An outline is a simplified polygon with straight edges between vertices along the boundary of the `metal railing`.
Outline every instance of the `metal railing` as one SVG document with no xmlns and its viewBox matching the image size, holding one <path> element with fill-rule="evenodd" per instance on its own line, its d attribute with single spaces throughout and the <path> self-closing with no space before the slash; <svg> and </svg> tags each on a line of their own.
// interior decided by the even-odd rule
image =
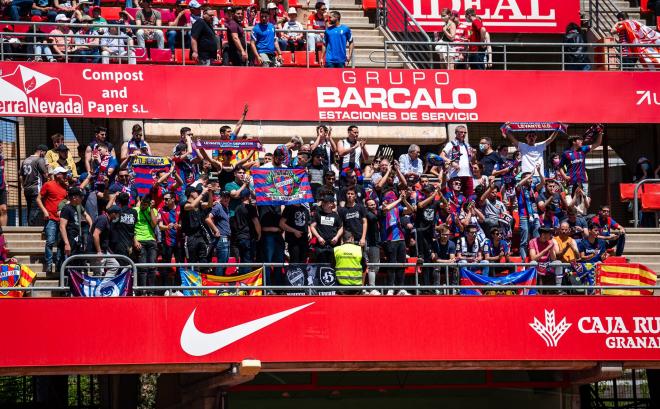
<svg viewBox="0 0 660 409">
<path fill-rule="evenodd" d="M 396 49 L 400 56 L 403 57 L 403 62 L 414 68 L 432 68 L 430 64 L 432 60 L 427 52 L 429 49 L 432 39 L 426 32 L 400 0 L 378 0 L 377 24 L 389 38 L 404 42 L 401 47 Z M 388 52 L 387 54 L 387 47 L 384 51 L 384 65 L 387 67 Z"/>
<path fill-rule="evenodd" d="M 435 68 L 447 68 L 447 64 L 443 61 L 453 61 L 454 66 L 464 65 L 466 67 L 485 64 L 485 62 L 468 62 L 468 56 L 478 54 L 486 55 L 486 51 L 480 50 L 487 46 L 491 47 L 493 69 L 509 70 L 514 69 L 531 69 L 570 70 L 583 70 L 585 64 L 594 69 L 607 70 L 643 70 L 640 65 L 627 66 L 620 57 L 624 47 L 628 49 L 630 55 L 634 56 L 634 47 L 624 44 L 584 43 L 578 45 L 587 47 L 588 51 L 579 54 L 588 57 L 589 63 L 576 62 L 573 50 L 577 45 L 572 43 L 508 42 L 460 42 L 456 43 L 434 42 L 424 52 L 420 49 L 408 54 L 406 61 L 413 63 L 426 64 L 436 56 L 442 55 L 442 59 L 437 57 L 431 65 Z M 430 44 L 419 41 L 399 41 L 385 40 L 385 56 L 388 50 L 404 50 L 413 45 L 420 46 Z M 595 56 L 605 56 L 604 61 L 598 62 Z M 609 61 L 612 56 L 616 57 L 616 61 Z M 443 51 L 436 51 L 436 45 Z M 478 50 L 470 50 L 470 46 Z M 385 68 L 389 68 L 385 60 Z M 417 60 L 421 54 L 425 55 Z"/>
<path fill-rule="evenodd" d="M 634 190 L 633 204 L 634 220 L 634 227 L 638 227 L 639 221 L 639 190 L 642 185 L 650 182 L 655 183 L 659 183 L 660 179 L 644 179 L 636 183 Z"/>
<path fill-rule="evenodd" d="M 53 52 L 53 56 L 64 62 L 73 62 L 83 58 L 102 59 L 100 46 L 92 46 L 98 49 L 98 55 L 77 55 L 69 51 L 68 47 L 77 45 L 72 42 L 76 39 L 128 39 L 123 35 L 95 34 L 91 33 L 81 34 L 73 31 L 63 34 L 55 34 L 39 31 L 53 29 L 60 26 L 64 26 L 74 29 L 87 28 L 97 30 L 101 28 L 105 30 L 116 27 L 122 33 L 126 33 L 132 41 L 138 30 L 156 30 L 163 31 L 163 39 L 166 43 L 170 38 L 167 33 L 172 32 L 177 33 L 172 37 L 176 42 L 174 49 L 182 49 L 182 57 L 180 61 L 171 61 L 184 65 L 188 65 L 193 61 L 189 57 L 191 50 L 189 46 L 191 27 L 183 26 L 159 26 L 112 24 L 100 24 L 96 23 L 88 24 L 75 23 L 59 24 L 48 22 L 20 22 L 0 21 L 0 25 L 6 24 L 10 25 L 29 26 L 28 32 L 0 32 L 0 61 L 25 58 L 31 60 L 37 57 L 43 57 L 42 53 L 29 52 L 29 48 L 48 46 L 50 48 L 54 46 L 64 47 L 65 51 L 62 56 Z M 305 68 L 320 63 L 313 57 L 320 54 L 316 48 L 310 50 L 308 44 L 317 40 L 317 36 L 325 32 L 321 30 L 285 30 L 277 29 L 276 32 L 289 34 L 302 33 L 305 43 L 300 51 L 305 51 Z M 119 63 L 126 63 L 136 58 L 141 62 L 146 53 L 146 48 L 155 48 L 146 46 L 144 55 L 136 55 L 135 50 L 142 50 L 135 40 L 130 44 L 111 47 L 126 49 L 126 55 L 108 55 L 110 59 Z M 256 57 L 250 48 L 250 37 L 252 29 L 248 27 L 244 29 L 246 37 L 246 50 L 248 58 L 243 65 L 247 66 Z M 18 45 L 27 49 L 14 52 L 5 52 L 5 47 L 13 37 L 20 41 Z M 64 39 L 64 44 L 56 44 L 48 40 L 53 38 L 60 38 Z M 226 32 L 226 28 L 215 28 L 215 32 L 221 37 Z M 353 54 L 350 66 L 355 66 L 355 55 Z M 153 45 L 155 40 L 146 40 L 146 45 Z M 224 58 L 222 45 L 218 51 Z M 168 45 L 164 50 L 172 48 Z M 301 64 L 296 61 L 297 67 Z M 173 60 L 176 55 L 172 54 Z M 226 62 L 222 61 L 223 66 Z"/>
<path fill-rule="evenodd" d="M 617 22 L 616 14 L 621 11 L 616 5 L 615 3 L 610 0 L 589 0 L 588 5 L 589 7 L 588 18 L 591 23 L 591 29 L 596 31 L 601 37 L 608 35 L 611 27 Z"/>
<path fill-rule="evenodd" d="M 579 291 L 588 295 L 598 290 L 660 290 L 660 285 L 650 286 L 627 285 L 623 286 L 605 285 L 520 285 L 516 284 L 496 285 L 459 285 L 456 270 L 464 267 L 480 269 L 486 268 L 503 271 L 508 270 L 512 271 L 519 267 L 538 267 L 540 263 L 459 263 L 455 262 L 439 263 L 373 263 L 368 266 L 383 269 L 395 269 L 415 268 L 414 284 L 406 285 L 345 286 L 337 284 L 333 286 L 313 285 L 294 286 L 290 285 L 272 285 L 265 281 L 266 274 L 263 275 L 263 286 L 227 286 L 141 285 L 137 284 L 139 271 L 174 268 L 184 268 L 196 271 L 214 269 L 220 267 L 251 267 L 262 268 L 264 273 L 267 268 L 283 269 L 295 265 L 287 263 L 134 263 L 129 257 L 118 255 L 83 254 L 71 256 L 64 261 L 60 269 L 59 285 L 48 287 L 3 287 L 3 291 L 18 291 L 25 292 L 46 291 L 67 293 L 70 289 L 67 283 L 67 272 L 71 269 L 82 271 L 125 269 L 130 269 L 134 282 L 133 289 L 134 293 L 161 291 L 192 290 L 190 291 L 212 290 L 238 294 L 247 290 L 261 290 L 270 292 L 304 292 L 311 295 L 314 290 L 323 292 L 362 291 L 380 290 L 383 295 L 390 290 L 396 291 L 405 290 L 417 294 L 456 295 L 462 290 L 510 291 L 515 290 L 539 290 L 551 292 L 569 293 Z M 419 281 L 419 276 L 424 268 L 434 269 L 439 275 L 438 285 L 422 285 Z M 561 268 L 564 275 L 570 274 L 570 264 L 555 262 L 546 264 L 549 275 L 554 268 Z M 119 267 L 95 265 L 88 261 L 113 258 L 121 262 Z M 91 276 L 99 278 L 104 276 L 99 274 Z"/>
</svg>

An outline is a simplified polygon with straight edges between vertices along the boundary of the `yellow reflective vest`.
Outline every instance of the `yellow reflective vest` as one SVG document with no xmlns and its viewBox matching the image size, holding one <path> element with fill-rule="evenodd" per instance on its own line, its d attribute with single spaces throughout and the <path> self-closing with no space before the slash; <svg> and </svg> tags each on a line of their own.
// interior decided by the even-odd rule
<svg viewBox="0 0 660 409">
<path fill-rule="evenodd" d="M 335 272 L 339 285 L 362 285 L 362 248 L 357 245 L 348 243 L 334 248 L 335 264 Z"/>
</svg>

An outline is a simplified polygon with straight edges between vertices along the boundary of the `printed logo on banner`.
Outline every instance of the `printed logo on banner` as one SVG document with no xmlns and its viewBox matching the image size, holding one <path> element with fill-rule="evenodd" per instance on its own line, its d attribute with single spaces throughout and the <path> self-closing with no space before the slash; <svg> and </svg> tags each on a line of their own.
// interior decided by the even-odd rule
<svg viewBox="0 0 660 409">
<path fill-rule="evenodd" d="M 561 338 L 573 324 L 567 323 L 565 316 L 557 325 L 554 310 L 549 311 L 545 310 L 545 324 L 542 323 L 534 316 L 534 322 L 529 324 L 534 330 L 545 342 L 548 347 L 556 347 Z"/>
<path fill-rule="evenodd" d="M 12 73 L 4 75 L 0 72 L 0 115 L 26 115 L 30 114 L 79 116 L 83 116 L 83 101 L 80 95 L 62 93 L 60 79 L 46 75 L 38 71 L 19 65 Z"/>
</svg>

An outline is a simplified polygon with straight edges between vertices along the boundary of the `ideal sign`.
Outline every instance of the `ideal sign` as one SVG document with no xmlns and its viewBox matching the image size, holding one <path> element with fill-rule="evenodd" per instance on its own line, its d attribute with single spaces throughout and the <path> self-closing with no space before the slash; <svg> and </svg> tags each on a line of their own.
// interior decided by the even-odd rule
<svg viewBox="0 0 660 409">
<path fill-rule="evenodd" d="M 441 10 L 445 8 L 458 11 L 463 19 L 466 9 L 473 8 L 481 18 L 489 31 L 495 33 L 564 33 L 568 22 L 580 23 L 579 0 L 566 0 L 559 2 L 548 0 L 401 0 L 417 21 L 425 30 L 431 32 L 440 31 L 444 23 L 441 17 Z"/>
</svg>

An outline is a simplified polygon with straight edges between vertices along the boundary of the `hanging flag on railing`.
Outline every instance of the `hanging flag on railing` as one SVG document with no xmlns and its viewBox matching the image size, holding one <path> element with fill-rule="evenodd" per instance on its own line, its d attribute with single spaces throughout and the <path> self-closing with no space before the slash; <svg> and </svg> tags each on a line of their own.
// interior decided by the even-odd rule
<svg viewBox="0 0 660 409">
<path fill-rule="evenodd" d="M 109 297 L 128 296 L 132 295 L 133 278 L 131 269 L 125 268 L 122 272 L 112 277 L 96 277 L 90 276 L 82 272 L 75 270 L 69 270 L 70 278 L 70 289 L 73 296 L 82 297 Z"/>
<path fill-rule="evenodd" d="M 281 168 L 255 168 L 251 170 L 255 189 L 257 205 L 275 205 L 273 206 L 299 204 L 313 201 L 310 184 L 305 169 Z"/>
<path fill-rule="evenodd" d="M 238 150 L 259 151 L 263 151 L 262 143 L 258 140 L 244 139 L 246 140 L 209 140 L 199 141 L 195 144 L 197 148 L 201 148 L 209 150 Z"/>
<path fill-rule="evenodd" d="M 532 286 L 537 284 L 537 269 L 533 267 L 523 271 L 514 273 L 501 277 L 493 277 L 483 276 L 475 273 L 466 268 L 460 268 L 460 285 L 469 286 L 485 285 L 483 286 L 507 285 Z M 466 288 L 460 290 L 461 295 L 533 295 L 537 293 L 535 289 L 527 289 L 518 288 L 490 290 L 485 288 L 479 289 Z"/>
<path fill-rule="evenodd" d="M 134 185 L 139 196 L 142 196 L 149 193 L 156 181 L 156 176 L 159 171 L 169 171 L 171 164 L 170 158 L 164 157 L 148 156 L 138 155 L 132 160 L 132 167 L 134 174 Z"/>
<path fill-rule="evenodd" d="M 335 288 L 337 281 L 335 271 L 331 266 L 321 266 L 309 264 L 303 265 L 289 265 L 284 270 L 284 276 L 286 281 L 286 285 L 293 287 L 291 291 L 286 292 L 287 295 L 314 295 L 323 296 L 336 294 Z M 327 290 L 307 290 L 303 288 L 305 286 L 324 286 L 329 288 Z"/>
<path fill-rule="evenodd" d="M 0 290 L 4 287 L 29 287 L 32 283 L 36 275 L 28 266 L 17 264 L 4 264 L 0 266 Z M 11 297 L 22 297 L 26 291 L 0 291 L 0 298 Z"/>
<path fill-rule="evenodd" d="M 657 277 L 656 273 L 644 265 L 635 263 L 625 264 L 610 264 L 602 263 L 597 266 L 596 273 L 596 282 L 598 285 L 625 286 L 646 286 L 651 287 L 656 286 Z M 605 289 L 599 291 L 603 295 L 653 295 L 654 292 L 653 287 L 646 290 L 612 289 Z"/>
<path fill-rule="evenodd" d="M 263 285 L 263 269 L 261 268 L 246 274 L 234 276 L 222 276 L 200 273 L 196 271 L 180 268 L 179 272 L 183 286 L 209 286 L 226 287 L 226 289 L 219 288 L 218 290 L 183 290 L 183 294 L 187 296 L 229 295 L 245 295 L 258 296 L 262 295 L 262 290 L 250 290 L 249 287 Z M 235 290 L 236 287 L 241 287 L 241 290 Z"/>
</svg>

